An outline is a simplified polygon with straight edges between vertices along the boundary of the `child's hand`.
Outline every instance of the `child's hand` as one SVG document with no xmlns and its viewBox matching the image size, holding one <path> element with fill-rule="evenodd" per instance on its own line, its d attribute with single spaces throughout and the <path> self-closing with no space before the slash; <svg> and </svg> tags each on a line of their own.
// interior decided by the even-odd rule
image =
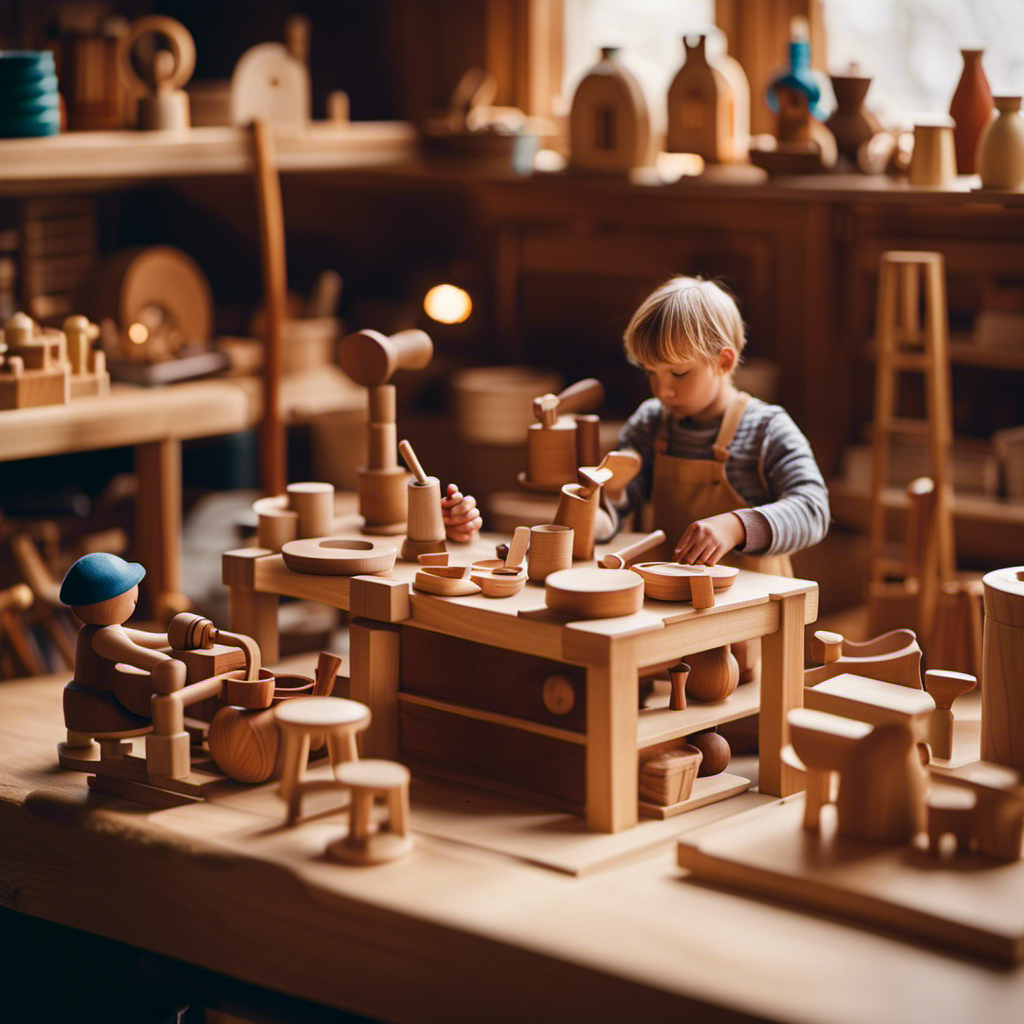
<svg viewBox="0 0 1024 1024">
<path fill-rule="evenodd" d="M 738 516 L 730 512 L 694 522 L 686 529 L 675 549 L 672 559 L 683 564 L 705 564 L 711 566 L 716 565 L 724 555 L 745 541 L 746 535 L 744 525 Z"/>
<path fill-rule="evenodd" d="M 462 496 L 455 484 L 448 484 L 446 495 L 441 499 L 442 513 L 447 536 L 453 541 L 467 543 L 472 541 L 483 525 L 474 496 Z"/>
</svg>

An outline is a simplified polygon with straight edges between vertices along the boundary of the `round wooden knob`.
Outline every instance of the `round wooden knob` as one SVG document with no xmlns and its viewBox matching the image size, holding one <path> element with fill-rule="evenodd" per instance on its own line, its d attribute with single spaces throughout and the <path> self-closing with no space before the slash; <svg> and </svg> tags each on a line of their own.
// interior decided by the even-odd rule
<svg viewBox="0 0 1024 1024">
<path fill-rule="evenodd" d="M 829 664 L 841 658 L 844 638 L 841 634 L 823 630 L 818 630 L 813 634 L 811 649 L 812 656 L 822 664 Z"/>
<path fill-rule="evenodd" d="M 398 368 L 417 369 L 427 366 L 433 354 L 433 344 L 429 336 L 421 330 L 406 330 L 387 337 L 376 331 L 367 329 L 348 336 L 342 341 L 339 351 L 339 361 L 345 373 L 357 383 L 369 387 L 375 387 L 386 383 Z"/>
<path fill-rule="evenodd" d="M 575 703 L 575 691 L 570 680 L 566 676 L 559 674 L 553 674 L 545 680 L 542 689 L 542 696 L 545 707 L 553 714 L 560 715 L 566 714 L 571 711 Z"/>
</svg>

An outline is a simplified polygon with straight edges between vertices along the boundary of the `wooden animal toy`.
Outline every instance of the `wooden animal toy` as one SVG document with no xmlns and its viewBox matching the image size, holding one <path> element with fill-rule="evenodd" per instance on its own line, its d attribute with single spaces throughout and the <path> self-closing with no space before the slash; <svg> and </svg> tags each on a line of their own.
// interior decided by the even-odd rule
<svg viewBox="0 0 1024 1024">
<path fill-rule="evenodd" d="M 106 355 L 104 351 L 93 347 L 93 343 L 99 334 L 99 328 L 83 315 L 73 315 L 66 318 L 63 324 L 63 331 L 67 341 L 67 348 L 71 374 L 70 385 L 72 398 L 95 394 L 106 394 L 109 390 L 110 376 L 106 368 Z"/>
<path fill-rule="evenodd" d="M 441 506 L 441 490 L 438 478 L 426 475 L 409 442 L 404 439 L 399 445 L 399 451 L 414 475 L 408 482 L 408 519 L 407 536 L 403 542 L 400 554 L 403 560 L 415 560 L 419 554 L 445 550 L 445 529 Z"/>
<path fill-rule="evenodd" d="M 359 760 L 356 735 L 370 726 L 371 712 L 366 705 L 344 698 L 329 696 L 319 696 L 284 701 L 273 709 L 273 713 L 283 739 L 282 772 L 279 794 L 287 807 L 286 824 L 292 826 L 300 816 L 302 795 L 313 790 L 340 788 L 336 769 L 345 762 Z M 326 736 L 329 759 L 335 777 L 328 780 L 306 780 L 304 776 L 313 738 L 321 735 Z"/>
<path fill-rule="evenodd" d="M 350 789 L 349 830 L 345 838 L 327 845 L 327 856 L 345 863 L 367 865 L 387 862 L 405 855 L 412 849 L 413 841 L 409 833 L 409 789 L 410 773 L 406 767 L 393 761 L 372 759 L 344 763 L 337 771 L 338 782 Z M 387 808 L 387 819 L 375 825 L 373 819 L 373 805 L 377 798 L 382 798 Z"/>
<path fill-rule="evenodd" d="M 908 721 L 893 721 L 875 725 L 838 715 L 806 708 L 791 710 L 788 717 L 793 749 L 809 771 L 804 828 L 817 829 L 820 806 L 831 800 L 834 773 L 838 776 L 837 827 L 840 834 L 853 839 L 894 845 L 909 842 L 925 825 L 926 778 L 918 754 L 914 734 Z"/>
<path fill-rule="evenodd" d="M 604 399 L 604 388 L 597 379 L 587 378 L 569 386 L 557 395 L 547 394 L 533 399 L 533 412 L 538 422 L 529 426 L 527 434 L 527 469 L 519 475 L 520 485 L 530 490 L 558 492 L 564 484 L 575 480 L 578 466 L 587 464 L 579 459 L 577 448 L 577 423 L 567 415 L 573 412 L 583 412 L 598 407 Z"/>
<path fill-rule="evenodd" d="M 160 15 L 150 15 L 134 21 L 118 41 L 117 63 L 125 88 L 138 98 L 137 125 L 140 129 L 163 130 L 182 130 L 191 127 L 189 98 L 184 88 L 194 72 L 196 53 L 193 38 L 183 24 L 172 18 Z M 133 52 L 139 40 L 151 35 L 165 39 L 170 49 L 154 48 L 151 62 L 141 78 L 136 70 Z"/>
<path fill-rule="evenodd" d="M 984 760 L 1024 771 L 1024 566 L 996 570 L 985 575 L 982 580 L 984 591 L 983 657 L 981 731 L 981 756 Z"/>
<path fill-rule="evenodd" d="M 345 337 L 339 348 L 339 362 L 349 378 L 369 389 L 369 412 L 367 428 L 369 458 L 367 467 L 358 469 L 357 480 L 359 510 L 365 521 L 363 532 L 373 534 L 398 535 L 406 532 L 407 502 L 407 474 L 397 463 L 396 395 L 394 386 L 388 382 L 397 369 L 420 369 L 428 364 L 433 354 L 433 343 L 425 332 L 417 330 L 403 331 L 389 337 L 372 330 L 364 330 Z"/>
<path fill-rule="evenodd" d="M 55 331 L 37 332 L 35 323 L 24 312 L 14 314 L 7 322 L 0 338 L 0 410 L 68 403 L 71 394 L 70 365 L 66 356 L 66 340 L 63 333 Z"/>
<path fill-rule="evenodd" d="M 274 41 L 251 46 L 239 59 L 232 74 L 230 88 L 230 111 L 232 124 L 244 125 L 258 119 L 278 128 L 298 129 L 307 127 L 311 118 L 311 90 L 309 70 L 306 64 L 291 53 L 286 45 Z"/>
<path fill-rule="evenodd" d="M 914 631 L 900 628 L 863 642 L 850 641 L 835 632 L 820 630 L 815 632 L 811 644 L 811 655 L 820 665 L 807 669 L 804 674 L 804 686 L 811 687 L 842 673 L 850 673 L 915 689 L 922 689 L 920 666 L 922 653 Z"/>
<path fill-rule="evenodd" d="M 570 526 L 554 524 L 541 524 L 531 528 L 530 533 L 528 568 L 528 577 L 530 581 L 540 583 L 551 573 L 572 567 L 574 540 L 574 530 Z"/>
<path fill-rule="evenodd" d="M 650 117 L 643 91 L 636 79 L 619 60 L 619 47 L 602 47 L 600 59 L 581 80 L 573 97 L 570 113 L 570 167 L 575 171 L 626 176 L 635 169 L 649 165 L 653 156 Z"/>
<path fill-rule="evenodd" d="M 623 569 L 628 567 L 628 563 L 637 558 L 666 541 L 665 532 L 659 529 L 615 552 L 609 553 L 602 557 L 600 564 L 603 568 Z"/>
<path fill-rule="evenodd" d="M 951 786 L 969 794 L 973 799 L 955 801 L 947 796 L 934 793 L 930 795 L 928 829 L 930 850 L 938 852 L 942 835 L 951 832 L 956 836 L 959 848 L 965 852 L 973 848 L 978 852 L 1002 860 L 1017 860 L 1021 858 L 1024 833 L 1024 785 L 1018 772 L 1013 769 L 983 761 L 978 761 L 932 778 L 944 787 Z"/>
<path fill-rule="evenodd" d="M 973 689 L 977 684 L 977 678 L 969 674 L 951 671 L 937 670 L 927 670 L 925 674 L 925 689 L 934 699 L 936 706 L 930 720 L 929 743 L 934 757 L 949 759 L 952 755 L 952 742 L 954 718 L 951 708 L 952 704 L 960 695 Z"/>
<path fill-rule="evenodd" d="M 688 36 L 683 37 L 685 61 L 669 87 L 666 150 L 670 152 L 697 153 L 708 163 L 721 163 L 746 160 L 750 129 L 749 86 L 739 62 L 727 56 L 713 62 L 709 60 L 706 50 L 707 35 L 699 34 L 692 43 Z"/>
<path fill-rule="evenodd" d="M 739 682 L 739 667 L 737 659 L 728 646 L 723 646 L 686 655 L 690 670 L 687 686 L 688 695 L 694 700 L 709 703 L 723 701 L 735 691 Z"/>
<path fill-rule="evenodd" d="M 68 570 L 59 595 L 84 624 L 77 637 L 73 680 L 66 685 L 63 699 L 67 741 L 58 746 L 60 762 L 66 768 L 95 772 L 88 785 L 147 803 L 167 802 L 166 791 L 187 799 L 202 798 L 204 784 L 191 778 L 190 737 L 184 726 L 184 707 L 215 697 L 227 696 L 233 704 L 252 707 L 268 706 L 274 689 L 261 669 L 259 651 L 252 639 L 216 631 L 207 620 L 187 615 L 171 625 L 167 634 L 136 630 L 123 625 L 135 608 L 144 567 L 100 551 L 81 558 Z M 243 679 L 231 679 L 229 687 L 223 674 L 188 684 L 186 665 L 169 654 L 172 641 L 182 646 L 199 645 L 229 636 L 239 641 L 247 654 Z M 131 756 L 127 738 L 146 735 L 146 758 Z"/>
</svg>

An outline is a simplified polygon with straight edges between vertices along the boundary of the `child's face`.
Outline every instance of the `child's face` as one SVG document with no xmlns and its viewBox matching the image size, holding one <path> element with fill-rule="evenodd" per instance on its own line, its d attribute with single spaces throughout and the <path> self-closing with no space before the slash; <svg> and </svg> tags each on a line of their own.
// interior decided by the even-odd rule
<svg viewBox="0 0 1024 1024">
<path fill-rule="evenodd" d="M 644 366 L 654 395 L 676 416 L 698 419 L 712 419 L 724 412 L 724 398 L 723 387 L 729 380 L 729 374 L 735 362 L 735 355 L 731 349 L 724 349 L 715 360 L 701 357 L 668 363 L 655 363 Z"/>
</svg>

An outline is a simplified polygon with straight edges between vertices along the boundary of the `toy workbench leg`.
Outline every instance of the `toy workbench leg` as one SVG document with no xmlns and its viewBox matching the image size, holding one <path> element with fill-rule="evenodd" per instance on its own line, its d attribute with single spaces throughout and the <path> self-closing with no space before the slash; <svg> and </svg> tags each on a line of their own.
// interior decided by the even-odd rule
<svg viewBox="0 0 1024 1024">
<path fill-rule="evenodd" d="M 181 470 L 181 445 L 179 439 L 168 439 L 137 445 L 134 450 L 134 466 L 138 483 L 135 522 L 137 557 L 147 568 L 147 577 L 143 583 L 147 608 L 156 615 L 169 602 L 177 608 L 183 588 L 180 546 L 182 495 Z"/>
<path fill-rule="evenodd" d="M 637 736 L 638 702 L 638 675 L 636 642 L 632 637 L 614 641 L 609 645 L 607 663 L 587 667 L 586 803 L 585 815 L 588 828 L 602 832 L 618 832 L 635 826 L 638 821 L 637 775 L 638 771 Z"/>
<path fill-rule="evenodd" d="M 371 708 L 371 724 L 362 738 L 362 753 L 365 758 L 397 759 L 399 755 L 398 694 L 399 688 L 399 657 L 400 635 L 398 626 L 382 624 L 368 619 L 356 618 L 350 623 L 350 698 Z"/>
<path fill-rule="evenodd" d="M 759 792 L 777 796 L 787 796 L 803 789 L 802 773 L 782 762 L 781 750 L 788 742 L 788 710 L 803 706 L 803 637 L 806 595 L 801 593 L 772 598 L 779 605 L 779 629 L 762 637 L 761 697 L 759 723 Z"/>
<path fill-rule="evenodd" d="M 252 637 L 259 646 L 264 664 L 273 664 L 279 660 L 279 638 L 277 618 L 279 598 L 276 594 L 260 592 L 255 589 L 255 568 L 258 560 L 274 554 L 267 549 L 249 548 L 226 552 L 222 557 L 222 581 L 229 591 L 229 616 L 232 631 Z"/>
</svg>

